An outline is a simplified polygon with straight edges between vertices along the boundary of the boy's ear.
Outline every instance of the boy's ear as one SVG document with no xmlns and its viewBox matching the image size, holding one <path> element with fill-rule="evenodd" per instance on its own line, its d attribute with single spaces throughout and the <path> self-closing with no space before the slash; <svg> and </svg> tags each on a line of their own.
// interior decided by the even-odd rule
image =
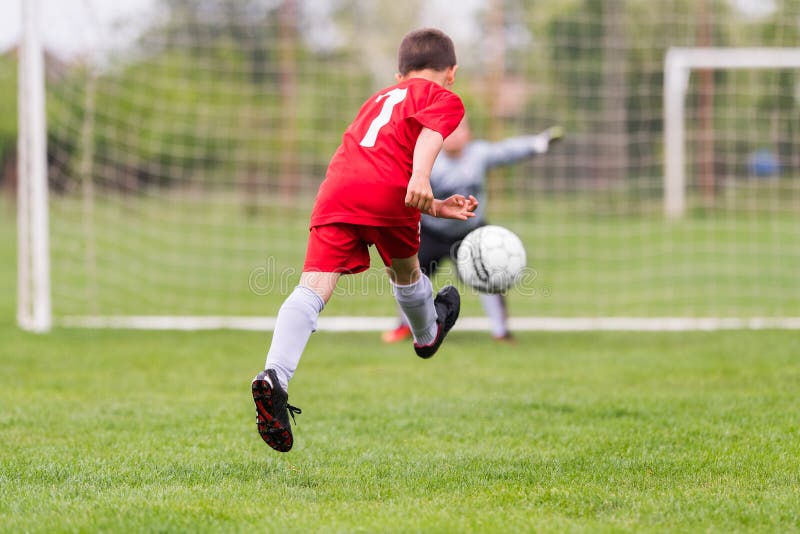
<svg viewBox="0 0 800 534">
<path fill-rule="evenodd" d="M 395 75 L 396 80 L 399 82 L 403 81 L 403 77 L 401 73 L 397 72 Z"/>
<path fill-rule="evenodd" d="M 456 72 L 458 68 L 458 65 L 455 65 L 448 69 L 446 81 L 448 85 L 452 85 L 454 82 Z"/>
</svg>

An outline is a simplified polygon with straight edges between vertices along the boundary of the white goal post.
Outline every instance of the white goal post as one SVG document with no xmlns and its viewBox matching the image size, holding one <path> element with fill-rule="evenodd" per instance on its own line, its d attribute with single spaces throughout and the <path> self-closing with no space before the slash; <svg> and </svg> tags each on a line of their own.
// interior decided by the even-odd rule
<svg viewBox="0 0 800 534">
<path fill-rule="evenodd" d="M 18 143 L 18 258 L 17 319 L 20 326 L 28 331 L 45 332 L 51 328 L 52 320 L 50 285 L 50 269 L 47 158 L 45 104 L 44 52 L 41 37 L 41 5 L 39 1 L 22 2 L 23 31 L 20 52 L 18 91 L 19 124 Z"/>
<path fill-rule="evenodd" d="M 665 214 L 671 218 L 679 218 L 684 214 L 686 207 L 685 146 L 684 120 L 685 116 L 685 102 L 690 74 L 693 69 L 755 69 L 800 68 L 800 48 L 747 48 L 675 47 L 669 49 L 665 57 L 664 72 L 664 155 L 665 162 L 664 181 L 664 204 Z"/>
</svg>

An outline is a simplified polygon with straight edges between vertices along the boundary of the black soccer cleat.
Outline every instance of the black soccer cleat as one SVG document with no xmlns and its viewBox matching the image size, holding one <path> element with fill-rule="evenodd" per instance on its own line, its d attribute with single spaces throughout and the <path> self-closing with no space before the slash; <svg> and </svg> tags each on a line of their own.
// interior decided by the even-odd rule
<svg viewBox="0 0 800 534">
<path fill-rule="evenodd" d="M 264 441 L 272 448 L 280 452 L 287 452 L 293 447 L 293 439 L 289 417 L 294 421 L 294 415 L 302 413 L 301 409 L 288 404 L 288 395 L 282 388 L 273 369 L 268 369 L 259 373 L 252 381 L 252 393 L 256 408 L 258 431 Z"/>
<path fill-rule="evenodd" d="M 442 343 L 447 334 L 454 325 L 459 315 L 460 309 L 460 296 L 458 290 L 453 286 L 448 285 L 441 289 L 434 300 L 434 304 L 437 314 L 436 320 L 438 329 L 435 340 L 431 344 L 420 346 L 415 343 L 414 348 L 417 355 L 422 358 L 430 358 L 435 354 Z"/>
</svg>

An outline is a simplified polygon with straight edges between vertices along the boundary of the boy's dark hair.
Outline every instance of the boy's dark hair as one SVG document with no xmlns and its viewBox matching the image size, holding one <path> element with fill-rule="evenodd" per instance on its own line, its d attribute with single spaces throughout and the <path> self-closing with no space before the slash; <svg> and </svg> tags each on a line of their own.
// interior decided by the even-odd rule
<svg viewBox="0 0 800 534">
<path fill-rule="evenodd" d="M 398 69 L 400 74 L 404 76 L 410 72 L 428 69 L 439 71 L 445 70 L 456 65 L 456 57 L 453 42 L 444 32 L 433 28 L 426 28 L 411 32 L 404 37 L 400 45 L 398 53 Z"/>
</svg>

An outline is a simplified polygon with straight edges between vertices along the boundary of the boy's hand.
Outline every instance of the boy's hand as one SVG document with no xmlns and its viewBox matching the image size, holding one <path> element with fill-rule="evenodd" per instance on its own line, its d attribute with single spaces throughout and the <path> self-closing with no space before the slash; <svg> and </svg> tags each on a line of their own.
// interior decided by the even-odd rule
<svg viewBox="0 0 800 534">
<path fill-rule="evenodd" d="M 444 200 L 434 200 L 430 211 L 426 212 L 431 215 L 440 218 L 445 218 L 462 220 L 466 220 L 471 217 L 475 216 L 474 210 L 478 207 L 478 200 L 471 194 L 468 199 L 461 195 L 454 195 Z"/>
<path fill-rule="evenodd" d="M 412 174 L 407 189 L 407 193 L 405 199 L 405 206 L 416 208 L 425 213 L 429 213 L 434 202 L 434 198 L 429 178 L 421 175 Z"/>
</svg>

